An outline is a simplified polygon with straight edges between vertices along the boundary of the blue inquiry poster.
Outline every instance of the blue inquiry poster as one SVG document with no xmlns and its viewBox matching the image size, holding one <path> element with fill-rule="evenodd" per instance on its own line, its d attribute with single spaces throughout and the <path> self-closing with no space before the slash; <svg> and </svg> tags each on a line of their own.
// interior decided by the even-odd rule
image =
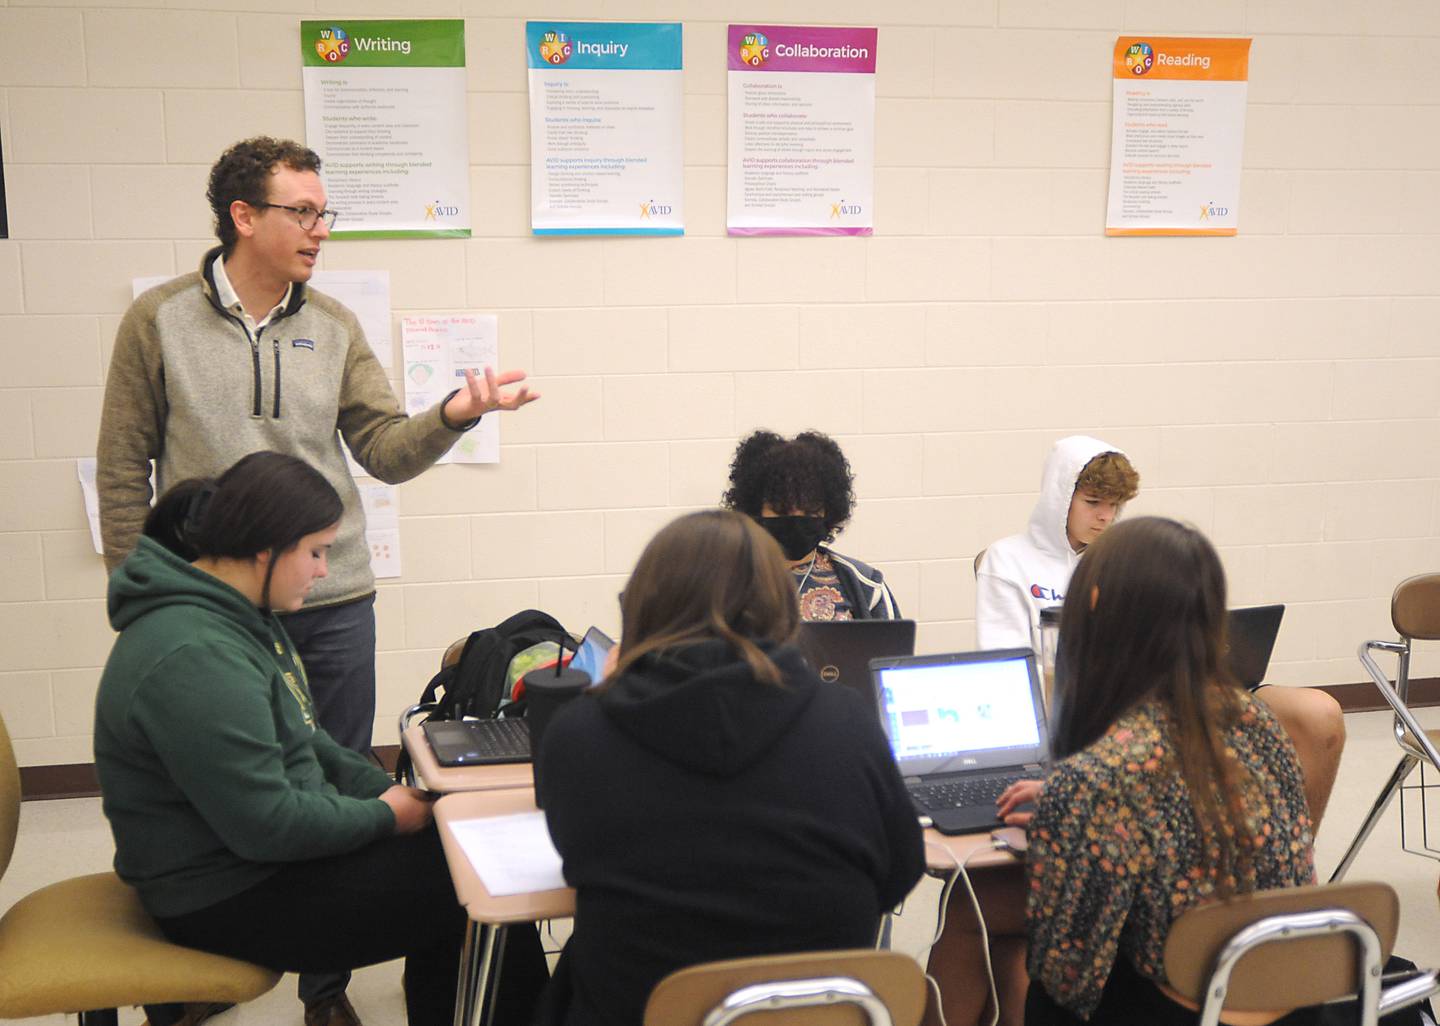
<svg viewBox="0 0 1440 1026">
<path fill-rule="evenodd" d="M 682 26 L 677 23 L 588 23 L 535 21 L 526 24 L 531 129 L 532 229 L 536 235 L 683 235 L 683 125 Z"/>
</svg>

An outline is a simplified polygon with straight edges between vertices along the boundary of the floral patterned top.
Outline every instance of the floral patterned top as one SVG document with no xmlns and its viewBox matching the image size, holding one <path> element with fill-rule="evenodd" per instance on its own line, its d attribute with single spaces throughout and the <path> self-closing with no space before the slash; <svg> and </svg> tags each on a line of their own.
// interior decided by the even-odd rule
<svg viewBox="0 0 1440 1026">
<path fill-rule="evenodd" d="M 818 548 L 813 560 L 791 568 L 797 582 L 799 606 L 802 620 L 815 621 L 849 620 L 853 618 L 853 613 L 841 587 L 838 574 L 828 554 Z"/>
<path fill-rule="evenodd" d="M 1173 747 L 1170 713 L 1164 702 L 1151 698 L 1120 718 L 1096 743 L 1057 764 L 1048 777 L 1029 831 L 1027 924 L 1029 973 L 1057 1003 L 1086 1019 L 1095 1009 L 1117 957 L 1125 957 L 1142 977 L 1163 983 L 1163 947 L 1171 922 L 1185 911 L 1214 897 L 1217 871 L 1202 869 L 1201 835 L 1188 790 L 1170 754 Z M 1265 705 L 1248 694 L 1241 694 L 1242 715 L 1228 736 L 1227 749 L 1247 771 L 1244 799 L 1254 843 L 1248 869 L 1229 884 L 1236 893 L 1314 883 L 1312 829 L 1295 748 Z"/>
</svg>

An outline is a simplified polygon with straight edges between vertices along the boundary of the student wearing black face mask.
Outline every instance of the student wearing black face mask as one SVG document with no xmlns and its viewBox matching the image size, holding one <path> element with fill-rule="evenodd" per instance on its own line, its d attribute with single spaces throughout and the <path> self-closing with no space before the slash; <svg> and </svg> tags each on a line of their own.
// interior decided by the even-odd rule
<svg viewBox="0 0 1440 1026">
<path fill-rule="evenodd" d="M 817 432 L 803 432 L 791 440 L 762 429 L 740 440 L 730 468 L 729 486 L 721 505 L 749 515 L 777 541 L 790 564 L 796 583 L 803 620 L 896 619 L 901 613 L 879 570 L 829 549 L 828 544 L 849 519 L 854 507 L 853 474 L 844 454 L 832 438 Z"/>
</svg>

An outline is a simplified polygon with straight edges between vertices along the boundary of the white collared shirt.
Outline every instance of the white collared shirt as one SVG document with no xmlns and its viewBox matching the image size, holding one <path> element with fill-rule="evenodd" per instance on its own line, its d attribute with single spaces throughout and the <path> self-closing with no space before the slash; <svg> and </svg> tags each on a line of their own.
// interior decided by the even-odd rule
<svg viewBox="0 0 1440 1026">
<path fill-rule="evenodd" d="M 292 295 L 294 284 L 290 283 L 277 305 L 256 322 L 244 308 L 225 271 L 223 253 L 217 256 L 212 264 L 212 272 L 218 301 L 222 307 L 240 319 L 253 338 L 273 319 L 286 308 Z"/>
</svg>

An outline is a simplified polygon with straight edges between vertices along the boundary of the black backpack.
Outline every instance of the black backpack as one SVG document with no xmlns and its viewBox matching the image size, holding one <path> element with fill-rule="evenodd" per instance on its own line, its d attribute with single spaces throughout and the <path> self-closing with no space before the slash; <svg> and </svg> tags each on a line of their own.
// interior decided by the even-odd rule
<svg viewBox="0 0 1440 1026">
<path fill-rule="evenodd" d="M 511 660 L 522 651 L 542 642 L 554 642 L 563 650 L 574 643 L 570 635 L 556 619 L 542 611 L 528 609 L 513 615 L 494 627 L 474 631 L 469 635 L 457 663 L 440 670 L 427 684 L 419 700 L 421 706 L 431 706 L 427 719 L 454 720 L 466 717 L 493 718 L 501 714 L 501 703 Z M 395 779 L 405 781 L 410 760 L 402 745 Z M 504 716 L 524 715 L 524 703 L 523 699 L 504 706 Z"/>
</svg>

